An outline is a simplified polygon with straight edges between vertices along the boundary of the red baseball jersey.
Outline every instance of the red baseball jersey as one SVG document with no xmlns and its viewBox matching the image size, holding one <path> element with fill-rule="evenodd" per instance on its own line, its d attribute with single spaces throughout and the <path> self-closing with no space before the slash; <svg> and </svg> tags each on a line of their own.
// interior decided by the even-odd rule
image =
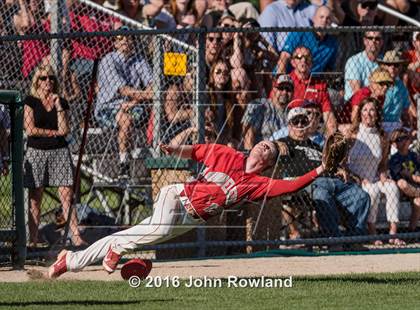
<svg viewBox="0 0 420 310">
<path fill-rule="evenodd" d="M 313 181 L 317 174 L 316 169 L 294 180 L 277 180 L 251 173 L 246 173 L 245 168 L 246 156 L 243 154 L 227 146 L 215 144 L 197 144 L 193 146 L 192 158 L 197 161 L 203 163 L 206 167 L 198 179 L 185 184 L 185 192 L 197 214 L 205 220 L 214 215 L 216 215 L 238 203 L 246 199 L 255 201 L 266 197 L 272 197 L 296 191 L 303 188 Z"/>
<path fill-rule="evenodd" d="M 326 83 L 315 78 L 310 78 L 307 80 L 300 80 L 293 70 L 290 74 L 291 79 L 293 80 L 294 88 L 294 95 L 293 99 L 306 99 L 315 102 L 320 106 L 322 113 L 332 111 L 332 107 Z"/>
</svg>

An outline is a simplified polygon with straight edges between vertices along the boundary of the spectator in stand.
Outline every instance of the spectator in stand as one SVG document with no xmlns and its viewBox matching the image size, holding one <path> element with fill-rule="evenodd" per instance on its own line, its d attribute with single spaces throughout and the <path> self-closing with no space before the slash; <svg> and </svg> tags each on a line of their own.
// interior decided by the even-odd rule
<svg viewBox="0 0 420 310">
<path fill-rule="evenodd" d="M 222 49 L 222 43 L 223 39 L 221 33 L 207 33 L 206 38 L 206 51 L 205 49 L 206 54 L 205 56 L 207 68 L 207 79 L 205 80 L 209 81 L 209 76 L 211 67 L 213 66 L 216 60 L 218 60 Z"/>
<path fill-rule="evenodd" d="M 418 222 L 420 218 L 420 160 L 419 155 L 409 150 L 410 145 L 413 140 L 411 135 L 407 130 L 400 128 L 392 132 L 391 137 L 391 141 L 396 147 L 398 151 L 391 158 L 389 164 L 392 179 L 396 182 L 400 191 L 412 201 L 412 212 L 410 218 L 408 229 L 411 232 L 416 231 Z"/>
<path fill-rule="evenodd" d="M 343 10 L 346 14 L 342 23 L 343 26 L 371 26 L 375 24 L 379 26 L 379 23 L 375 23 L 375 19 L 377 18 L 378 10 L 377 11 L 378 1 L 374 0 L 352 0 L 348 1 L 342 1 L 342 6 Z"/>
<path fill-rule="evenodd" d="M 132 147 L 132 131 L 135 124 L 147 122 L 149 112 L 145 104 L 151 100 L 153 96 L 151 81 L 152 77 L 152 71 L 147 61 L 136 53 L 133 43 L 133 37 L 120 35 L 115 37 L 114 41 L 115 51 L 107 54 L 100 62 L 98 69 L 98 93 L 95 106 L 95 116 L 100 125 L 107 127 L 118 127 L 118 139 L 120 162 L 120 176 L 127 176 L 129 173 L 129 153 Z"/>
<path fill-rule="evenodd" d="M 119 9 L 117 12 L 139 22 L 143 22 L 143 16 L 142 11 L 144 4 L 144 2 L 139 0 L 121 0 L 120 2 Z"/>
<path fill-rule="evenodd" d="M 338 45 L 336 38 L 333 36 L 324 32 L 318 31 L 316 32 L 293 32 L 288 34 L 278 62 L 278 73 L 285 73 L 286 71 L 290 72 L 289 62 L 294 50 L 299 46 L 306 46 L 311 52 L 313 60 L 312 72 L 321 72 L 330 71 L 335 68 L 335 64 Z M 319 6 L 317 9 L 313 18 L 313 26 L 317 28 L 326 28 L 331 26 L 331 10 L 326 6 Z"/>
<path fill-rule="evenodd" d="M 251 81 L 248 76 L 247 72 L 242 68 L 236 68 L 231 71 L 232 90 L 234 97 L 234 105 L 231 113 L 233 114 L 232 134 L 231 135 L 234 140 L 238 141 L 238 145 L 243 142 L 242 122 L 243 116 L 245 112 L 250 101 L 257 98 L 258 91 L 251 85 Z"/>
<path fill-rule="evenodd" d="M 180 28 L 193 27 L 202 18 L 198 14 L 198 12 L 195 7 L 195 0 L 189 0 L 185 1 L 183 0 L 171 0 L 167 3 L 164 3 L 162 7 L 159 2 L 156 6 L 156 2 L 145 6 L 143 14 L 149 19 L 149 25 L 158 29 L 173 29 Z M 155 10 L 149 8 L 152 5 Z M 160 7 L 160 10 L 156 9 Z"/>
<path fill-rule="evenodd" d="M 410 115 L 410 100 L 408 91 L 400 77 L 404 66 L 408 62 L 403 57 L 402 53 L 396 50 L 391 50 L 386 52 L 383 58 L 376 61 L 380 64 L 380 67 L 388 71 L 393 80 L 393 85 L 388 90 L 385 96 L 385 100 L 382 112 L 383 118 L 383 128 L 387 134 L 391 133 L 394 130 L 403 126 L 410 128 L 412 127 L 412 121 L 417 115 Z"/>
<path fill-rule="evenodd" d="M 254 100 L 249 103 L 242 119 L 244 142 L 244 148 L 250 150 L 254 145 L 263 140 L 268 140 L 276 132 L 287 127 L 286 116 L 286 110 L 288 103 L 293 99 L 293 82 L 289 75 L 280 75 L 273 84 L 273 89 L 269 98 L 261 98 Z"/>
<path fill-rule="evenodd" d="M 233 14 L 234 18 L 238 20 L 242 18 L 247 18 L 258 19 L 259 13 L 251 3 L 245 1 L 239 2 L 232 4 L 232 1 L 228 0 L 229 1 L 223 0 L 208 0 L 208 10 L 205 15 L 210 19 L 208 24 L 206 24 L 210 29 L 219 22 L 218 18 L 218 14 L 214 14 L 214 12 L 218 12 L 223 14 L 227 11 Z"/>
<path fill-rule="evenodd" d="M 381 110 L 384 106 L 385 96 L 388 90 L 393 84 L 393 79 L 387 70 L 378 68 L 372 72 L 369 78 L 369 85 L 358 90 L 352 97 L 350 101 L 351 113 L 351 124 L 355 121 L 359 112 L 359 106 L 362 101 L 367 98 L 371 97 L 378 100 Z M 345 119 L 348 120 L 348 116 L 345 116 Z"/>
<path fill-rule="evenodd" d="M 340 212 L 344 215 L 348 235 L 362 235 L 366 233 L 366 221 L 370 206 L 370 202 L 369 195 L 365 192 L 352 180 L 343 179 L 343 169 L 340 169 L 341 174 L 333 175 L 323 175 L 320 180 L 314 183 L 312 189 L 312 197 L 315 207 L 320 227 L 321 235 L 328 237 L 343 235 L 339 229 L 340 219 Z M 321 148 L 309 139 L 311 128 L 307 110 L 300 107 L 291 109 L 288 115 L 289 125 L 289 132 L 288 137 L 279 140 L 287 145 L 287 151 L 288 155 L 279 159 L 286 163 L 282 172 L 282 176 L 296 176 L 297 170 L 309 167 L 313 165 L 317 162 L 321 162 L 322 154 Z M 290 229 L 289 236 L 292 238 L 299 238 L 299 233 L 296 226 L 292 224 L 289 228 Z"/>
<path fill-rule="evenodd" d="M 57 78 L 53 71 L 51 66 L 41 66 L 36 69 L 34 75 L 29 96 L 25 98 L 24 115 L 24 126 L 28 138 L 24 166 L 24 181 L 25 187 L 29 188 L 29 240 L 31 245 L 36 245 L 38 241 L 38 228 L 40 220 L 40 211 L 44 187 L 57 187 L 64 214 L 66 218 L 72 202 L 73 168 L 71 155 L 65 137 L 70 132 L 68 117 L 69 106 L 66 100 L 58 96 L 59 87 Z M 69 226 L 74 245 L 79 246 L 85 244 L 78 231 L 76 213 L 72 212 Z"/>
<path fill-rule="evenodd" d="M 335 117 L 333 113 L 330 99 L 327 88 L 327 84 L 323 81 L 311 76 L 312 60 L 312 56 L 310 51 L 307 47 L 301 46 L 293 50 L 291 64 L 294 70 L 289 74 L 294 84 L 294 99 L 306 99 L 314 102 L 320 105 L 323 115 L 324 122 L 326 126 L 327 136 L 335 131 L 337 126 Z"/>
<path fill-rule="evenodd" d="M 412 102 L 416 104 L 416 97 L 420 97 L 420 32 L 414 32 L 413 34 L 412 41 L 413 49 L 408 51 L 404 55 L 407 60 L 408 59 L 409 64 L 406 76 L 405 75 L 404 80 L 409 91 Z"/>
<path fill-rule="evenodd" d="M 369 77 L 372 71 L 378 67 L 378 63 L 375 61 L 382 55 L 380 55 L 383 42 L 382 33 L 374 31 L 369 31 L 365 33 L 363 40 L 365 48 L 363 51 L 349 58 L 346 63 L 345 68 L 345 100 L 349 100 L 355 92 L 356 93 L 360 88 L 367 86 L 369 83 Z"/>
<path fill-rule="evenodd" d="M 281 169 L 280 175 L 283 179 L 288 178 L 294 178 L 298 176 L 301 171 L 305 172 L 310 170 L 320 164 L 322 159 L 322 150 L 319 146 L 315 144 L 309 139 L 310 117 L 307 109 L 301 107 L 291 108 L 287 115 L 287 121 L 288 135 L 276 141 L 283 143 L 285 147 L 285 155 L 279 157 L 279 162 Z M 312 202 L 306 191 L 301 191 L 290 196 L 290 200 L 283 199 L 282 203 L 286 209 L 282 212 L 285 222 L 288 223 L 289 233 L 289 239 L 296 239 L 301 238 L 301 234 L 291 215 L 295 215 L 296 212 L 302 204 L 310 204 Z"/>
<path fill-rule="evenodd" d="M 316 6 L 307 3 L 301 0 L 278 0 L 268 5 L 261 14 L 258 21 L 261 27 L 311 27 L 311 22 L 316 10 Z M 262 33 L 264 37 L 277 52 L 280 53 L 283 47 L 287 34 L 288 33 L 276 32 Z"/>
<path fill-rule="evenodd" d="M 25 35 L 45 33 L 49 33 L 50 31 L 49 13 L 46 13 L 44 1 L 36 0 L 30 0 L 28 6 L 22 3 L 19 22 L 15 19 L 15 24 L 18 34 Z M 32 75 L 36 66 L 40 64 L 43 59 L 49 55 L 50 51 L 49 45 L 45 42 L 40 40 L 26 40 L 22 42 L 22 74 L 25 79 Z"/>
<path fill-rule="evenodd" d="M 213 124 L 220 138 L 221 143 L 231 142 L 232 129 L 234 125 L 234 114 L 232 113 L 234 106 L 234 99 L 232 95 L 231 68 L 228 62 L 222 58 L 215 61 L 210 70 L 210 75 L 208 85 L 208 98 L 205 102 L 209 105 L 206 111 L 206 117 L 209 122 Z"/>
<path fill-rule="evenodd" d="M 388 162 L 389 146 L 388 139 L 385 133 L 382 129 L 381 111 L 380 104 L 376 99 L 370 97 L 363 100 L 360 104 L 358 112 L 353 124 L 353 129 L 350 137 L 355 141 L 349 152 L 348 159 L 348 166 L 353 175 L 355 175 L 360 179 L 362 188 L 369 194 L 371 201 L 371 208 L 369 212 L 368 223 L 369 234 L 376 235 L 376 223 L 381 194 L 384 194 L 386 198 L 386 213 L 387 219 L 390 224 L 389 233 L 393 235 L 397 233 L 399 218 L 399 192 L 396 183 L 388 177 Z M 396 245 L 404 245 L 403 241 L 395 238 L 388 241 Z M 382 245 L 382 241 L 377 240 L 374 245 Z"/>
</svg>

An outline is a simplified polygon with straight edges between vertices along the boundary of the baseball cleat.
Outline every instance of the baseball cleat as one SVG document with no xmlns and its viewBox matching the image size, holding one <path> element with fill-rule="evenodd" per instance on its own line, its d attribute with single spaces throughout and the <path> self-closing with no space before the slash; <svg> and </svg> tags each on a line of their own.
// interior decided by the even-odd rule
<svg viewBox="0 0 420 310">
<path fill-rule="evenodd" d="M 58 254 L 57 259 L 54 264 L 49 267 L 48 274 L 48 278 L 52 279 L 58 277 L 64 273 L 67 272 L 66 257 L 68 252 L 67 250 L 63 250 Z"/>
<path fill-rule="evenodd" d="M 113 251 L 110 246 L 106 255 L 103 260 L 102 265 L 105 270 L 109 273 L 113 273 L 116 269 L 119 261 L 121 257 L 121 255 Z"/>
</svg>

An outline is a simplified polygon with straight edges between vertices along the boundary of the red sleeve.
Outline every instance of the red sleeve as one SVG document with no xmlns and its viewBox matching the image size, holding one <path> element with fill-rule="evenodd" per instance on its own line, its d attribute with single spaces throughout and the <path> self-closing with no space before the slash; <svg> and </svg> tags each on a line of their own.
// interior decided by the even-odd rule
<svg viewBox="0 0 420 310">
<path fill-rule="evenodd" d="M 353 95 L 350 100 L 350 103 L 352 107 L 354 106 L 358 106 L 362 100 L 370 95 L 369 91 L 366 92 L 366 88 L 362 88 Z"/>
<path fill-rule="evenodd" d="M 267 190 L 267 197 L 273 197 L 286 194 L 295 192 L 305 187 L 311 183 L 318 175 L 315 169 L 293 180 L 281 180 L 269 179 L 269 182 Z"/>
<path fill-rule="evenodd" d="M 325 112 L 329 112 L 332 110 L 330 97 L 327 91 L 322 91 L 320 95 L 321 99 L 320 97 L 321 108 L 323 113 Z"/>
</svg>

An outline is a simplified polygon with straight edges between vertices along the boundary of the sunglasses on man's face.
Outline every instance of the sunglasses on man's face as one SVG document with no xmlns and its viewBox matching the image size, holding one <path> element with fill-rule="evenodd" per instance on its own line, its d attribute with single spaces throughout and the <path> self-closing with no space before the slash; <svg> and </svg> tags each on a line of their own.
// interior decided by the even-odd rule
<svg viewBox="0 0 420 310">
<path fill-rule="evenodd" d="M 390 87 L 393 85 L 392 83 L 384 81 L 380 82 L 377 83 L 381 86 L 385 86 L 389 88 Z"/>
<path fill-rule="evenodd" d="M 292 126 L 301 126 L 303 127 L 308 126 L 309 122 L 308 118 L 304 116 L 298 116 L 294 118 L 290 121 L 290 122 Z"/>
<path fill-rule="evenodd" d="M 47 76 L 41 76 L 40 75 L 39 80 L 44 81 L 46 81 L 48 79 L 51 81 L 55 81 L 55 76 L 53 75 L 49 75 Z"/>
<path fill-rule="evenodd" d="M 407 135 L 402 136 L 399 137 L 394 141 L 398 143 L 403 142 L 409 139 L 409 136 Z"/>
<path fill-rule="evenodd" d="M 293 87 L 286 85 L 279 85 L 275 87 L 276 89 L 280 91 L 293 92 Z"/>
<path fill-rule="evenodd" d="M 361 6 L 363 9 L 367 9 L 374 10 L 376 9 L 378 4 L 376 3 L 378 2 L 365 2 L 361 4 Z"/>
<path fill-rule="evenodd" d="M 311 62 L 312 58 L 310 55 L 302 54 L 297 54 L 293 56 L 293 58 L 299 60 L 303 59 L 309 62 L 310 60 Z"/>
<path fill-rule="evenodd" d="M 222 41 L 222 37 L 207 37 L 208 41 L 211 43 L 215 42 L 216 43 L 220 43 Z"/>
<path fill-rule="evenodd" d="M 366 39 L 370 41 L 375 41 L 380 42 L 382 39 L 382 37 L 378 36 L 365 36 Z"/>
<path fill-rule="evenodd" d="M 220 75 L 220 74 L 227 75 L 229 74 L 229 72 L 225 70 L 221 69 L 217 69 L 213 72 L 215 72 L 215 74 Z"/>
</svg>

